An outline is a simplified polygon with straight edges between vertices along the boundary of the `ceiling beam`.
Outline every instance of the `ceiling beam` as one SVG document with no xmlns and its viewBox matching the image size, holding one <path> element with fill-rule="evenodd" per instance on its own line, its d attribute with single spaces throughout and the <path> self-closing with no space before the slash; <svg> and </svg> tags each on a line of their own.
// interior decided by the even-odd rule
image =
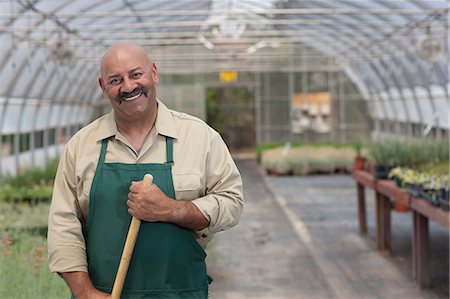
<svg viewBox="0 0 450 299">
<path fill-rule="evenodd" d="M 436 12 L 436 9 L 406 9 L 400 8 L 396 9 L 378 8 L 307 8 L 285 9 L 260 9 L 256 8 L 247 10 L 239 9 L 226 10 L 222 9 L 206 10 L 191 10 L 187 9 L 183 10 L 151 10 L 115 11 L 89 12 L 77 13 L 79 12 L 69 13 L 58 13 L 58 17 L 63 18 L 69 18 L 73 17 L 82 18 L 98 18 L 105 17 L 107 18 L 116 17 L 120 18 L 125 17 L 151 17 L 156 16 L 160 17 L 164 16 L 168 17 L 181 16 L 190 16 L 229 15 L 236 16 L 247 15 L 248 13 L 263 14 L 268 16 L 273 15 L 309 15 L 314 14 L 318 15 L 337 14 L 364 14 L 403 15 L 423 15 Z M 0 17 L 7 16 L 14 16 L 14 14 L 0 14 Z M 33 17 L 32 15 L 28 17 Z"/>
</svg>

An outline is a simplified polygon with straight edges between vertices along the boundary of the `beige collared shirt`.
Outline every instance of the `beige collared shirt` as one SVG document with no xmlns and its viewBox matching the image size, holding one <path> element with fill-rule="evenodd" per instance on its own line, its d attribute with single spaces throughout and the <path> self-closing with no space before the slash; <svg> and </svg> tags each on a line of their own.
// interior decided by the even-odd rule
<svg viewBox="0 0 450 299">
<path fill-rule="evenodd" d="M 110 137 L 105 162 L 140 163 L 166 163 L 166 136 L 174 138 L 173 155 L 174 162 L 172 168 L 174 187 L 177 200 L 192 200 L 210 223 L 208 228 L 194 233 L 197 240 L 204 248 L 215 233 L 230 228 L 238 223 L 243 207 L 242 180 L 225 144 L 219 134 L 201 120 L 186 114 L 170 110 L 158 100 L 158 112 L 155 126 L 149 134 L 140 152 L 136 153 L 131 145 L 118 130 L 112 112 L 96 120 L 76 133 L 67 144 L 60 159 L 54 187 L 49 217 L 48 242 L 48 250 L 49 266 L 52 272 L 87 271 L 86 248 L 82 230 L 88 217 L 89 197 L 90 189 L 97 165 L 101 147 L 101 140 Z"/>
</svg>

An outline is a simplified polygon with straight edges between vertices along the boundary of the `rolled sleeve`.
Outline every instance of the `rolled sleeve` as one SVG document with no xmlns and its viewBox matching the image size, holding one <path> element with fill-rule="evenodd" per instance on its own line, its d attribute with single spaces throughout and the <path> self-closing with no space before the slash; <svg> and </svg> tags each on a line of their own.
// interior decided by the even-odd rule
<svg viewBox="0 0 450 299">
<path fill-rule="evenodd" d="M 74 162 L 69 143 L 64 150 L 60 160 L 54 186 L 52 200 L 49 214 L 48 229 L 48 257 L 49 267 L 52 272 L 63 272 L 82 271 L 87 272 L 87 263 L 84 237 L 82 233 L 81 212 L 76 195 L 76 177 L 74 169 Z"/>
<path fill-rule="evenodd" d="M 207 243 L 212 237 L 214 233 L 228 229 L 236 225 L 239 221 L 243 209 L 244 203 L 242 187 L 242 180 L 239 172 L 225 144 L 219 134 L 215 133 L 213 137 L 207 163 L 207 176 L 205 196 L 195 199 L 192 201 L 210 223 L 209 227 L 201 231 L 195 232 L 201 243 Z"/>
<path fill-rule="evenodd" d="M 49 267 L 52 272 L 60 273 L 81 271 L 82 272 L 88 272 L 88 268 L 85 249 L 77 247 L 60 247 L 62 246 L 56 248 L 49 252 Z"/>
</svg>

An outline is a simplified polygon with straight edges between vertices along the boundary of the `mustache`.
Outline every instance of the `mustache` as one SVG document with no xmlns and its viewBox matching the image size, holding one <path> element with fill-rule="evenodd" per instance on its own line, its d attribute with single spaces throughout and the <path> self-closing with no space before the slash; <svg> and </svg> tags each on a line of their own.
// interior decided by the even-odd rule
<svg viewBox="0 0 450 299">
<path fill-rule="evenodd" d="M 144 87 L 137 87 L 132 91 L 128 93 L 126 92 L 121 92 L 117 95 L 115 99 L 119 104 L 120 105 L 124 99 L 125 98 L 130 98 L 135 96 L 141 93 L 147 96 L 148 92 L 148 89 Z"/>
</svg>

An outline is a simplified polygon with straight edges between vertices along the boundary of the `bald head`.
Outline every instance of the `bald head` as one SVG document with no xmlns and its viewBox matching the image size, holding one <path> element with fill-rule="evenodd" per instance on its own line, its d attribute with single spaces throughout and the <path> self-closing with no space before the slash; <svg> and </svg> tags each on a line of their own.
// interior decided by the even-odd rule
<svg viewBox="0 0 450 299">
<path fill-rule="evenodd" d="M 137 45 L 133 44 L 121 43 L 122 44 L 117 44 L 108 49 L 103 56 L 101 60 L 100 69 L 102 78 L 109 64 L 113 63 L 117 61 L 122 61 L 132 57 L 137 59 L 143 62 L 145 67 L 150 67 L 152 62 L 149 56 L 145 50 L 141 47 Z"/>
</svg>

